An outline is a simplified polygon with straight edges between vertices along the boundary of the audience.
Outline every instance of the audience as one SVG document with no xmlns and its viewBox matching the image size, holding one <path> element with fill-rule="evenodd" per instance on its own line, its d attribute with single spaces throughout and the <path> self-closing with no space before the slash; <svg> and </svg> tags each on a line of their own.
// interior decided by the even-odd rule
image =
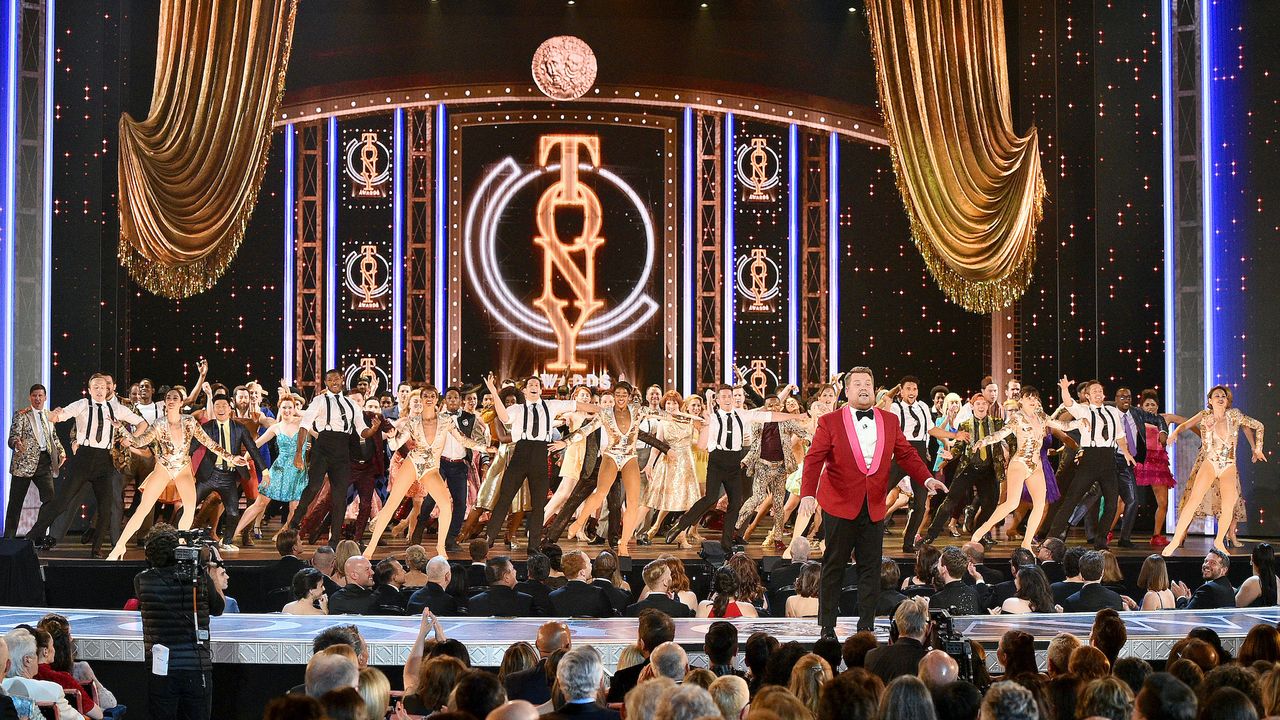
<svg viewBox="0 0 1280 720">
<path fill-rule="evenodd" d="M 809 618 L 818 616 L 818 596 L 820 589 L 820 581 L 821 567 L 820 563 L 809 561 L 804 564 L 794 584 L 796 594 L 787 598 L 785 606 L 785 617 L 792 618 Z"/>
<path fill-rule="evenodd" d="M 610 703 L 622 702 L 627 692 L 637 685 L 643 672 L 648 665 L 648 660 L 655 649 L 664 644 L 673 641 L 675 636 L 675 626 L 670 616 L 657 609 L 645 609 L 639 616 L 637 626 L 637 645 L 646 662 L 638 665 L 618 670 L 613 676 L 607 698 Z M 679 678 L 671 678 L 677 680 L 683 678 L 683 671 Z"/>
<path fill-rule="evenodd" d="M 1137 584 L 1139 590 L 1144 593 L 1140 605 L 1141 610 L 1156 610 L 1171 609 L 1176 606 L 1176 600 L 1171 589 L 1167 569 L 1165 558 L 1158 554 L 1151 554 L 1144 561 L 1139 573 Z"/>
<path fill-rule="evenodd" d="M 695 685 L 683 685 L 672 690 L 662 696 L 653 715 L 653 720 L 695 720 L 719 717 L 720 711 L 707 690 Z"/>
<path fill-rule="evenodd" d="M 1047 651 L 1047 672 L 1050 678 L 1067 673 L 1070 659 L 1072 652 L 1082 644 L 1077 637 L 1069 633 L 1060 633 L 1051 639 Z"/>
<path fill-rule="evenodd" d="M 1084 582 L 1079 569 L 1079 561 L 1088 550 L 1081 547 L 1073 547 L 1066 550 L 1063 555 L 1062 569 L 1065 574 L 1065 579 L 1051 583 L 1051 591 L 1057 604 L 1066 608 L 1064 604 L 1069 597 L 1083 587 Z"/>
<path fill-rule="evenodd" d="M 1251 554 L 1251 563 L 1252 575 L 1244 581 L 1236 594 L 1235 607 L 1273 607 L 1277 605 L 1277 590 L 1278 584 L 1275 567 L 1274 551 L 1271 544 L 1264 542 L 1255 547 Z"/>
<path fill-rule="evenodd" d="M 533 665 L 527 669 L 510 672 L 503 677 L 507 698 L 514 700 L 524 700 L 533 705 L 539 705 L 549 700 L 554 676 L 547 672 L 548 658 L 557 651 L 570 649 L 571 639 L 569 628 L 563 622 L 551 621 L 540 626 L 536 640 L 537 659 Z"/>
<path fill-rule="evenodd" d="M 343 566 L 345 583 L 341 589 L 329 598 L 328 611 L 330 615 L 345 614 L 372 614 L 377 598 L 374 593 L 374 573 L 370 561 L 358 553 L 347 558 Z"/>
<path fill-rule="evenodd" d="M 879 705 L 879 720 L 930 720 L 935 717 L 934 706 L 930 693 L 923 682 L 914 676 L 904 675 L 893 680 L 886 688 Z"/>
<path fill-rule="evenodd" d="M 817 713 L 819 699 L 822 689 L 833 677 L 833 671 L 828 662 L 815 654 L 810 653 L 801 657 L 792 669 L 788 689 L 812 712 Z"/>
<path fill-rule="evenodd" d="M 755 632 L 749 636 L 744 648 L 744 663 L 747 667 L 749 672 L 747 679 L 752 697 L 754 697 L 762 685 L 769 660 L 780 647 L 778 640 L 773 636 L 763 632 Z"/>
<path fill-rule="evenodd" d="M 904 602 L 897 608 L 893 620 L 898 632 L 898 640 L 888 646 L 877 647 L 866 655 L 865 667 L 887 683 L 900 676 L 917 673 L 920 660 L 928 653 L 924 643 L 929 631 L 929 601 L 917 597 Z"/>
<path fill-rule="evenodd" d="M 424 581 L 417 590 L 410 595 L 406 608 L 406 614 L 419 615 L 425 607 L 438 617 L 453 617 L 461 614 L 461 605 L 456 597 L 446 591 L 452 579 L 452 568 L 446 557 L 436 556 L 426 561 L 423 567 Z"/>
<path fill-rule="evenodd" d="M 919 661 L 918 677 L 932 693 L 960 679 L 959 678 L 959 666 L 956 660 L 942 650 L 935 649 L 930 651 Z"/>
<path fill-rule="evenodd" d="M 1229 556 L 1215 548 L 1211 548 L 1204 558 L 1201 569 L 1202 577 L 1204 581 L 1193 594 L 1184 582 L 1174 582 L 1171 588 L 1176 599 L 1178 609 L 1213 609 L 1229 607 L 1236 607 L 1236 591 L 1227 577 L 1230 561 Z"/>
<path fill-rule="evenodd" d="M 624 706 L 626 718 L 652 718 L 656 712 L 659 704 L 664 697 L 676 689 L 676 683 L 668 678 L 662 677 L 648 680 L 635 686 L 631 691 L 626 693 Z M 739 720 L 736 715 L 730 720 Z"/>
<path fill-rule="evenodd" d="M 620 720 L 620 713 L 602 705 L 598 701 L 602 688 L 603 668 L 599 654 L 590 645 L 570 649 L 558 663 L 556 680 L 565 701 L 557 711 L 546 716 L 555 720 L 578 718 L 582 720 Z M 573 553 L 565 556 L 566 566 Z M 573 577 L 572 573 L 566 568 L 566 576 Z"/>
<path fill-rule="evenodd" d="M 562 568 L 567 581 L 564 586 L 550 593 L 550 599 L 553 615 L 560 617 L 586 617 L 599 618 L 612 617 L 614 613 L 614 604 L 604 590 L 592 584 L 592 563 L 583 551 L 573 551 L 563 555 Z"/>
<path fill-rule="evenodd" d="M 758 611 L 752 603 L 739 595 L 739 579 L 733 569 L 726 565 L 715 570 L 712 579 L 710 598 L 701 602 L 697 609 L 697 617 L 725 618 L 746 617 L 758 617 Z"/>
<path fill-rule="evenodd" d="M 360 670 L 353 653 L 348 646 L 335 645 L 313 655 L 305 670 L 305 694 L 311 697 L 319 698 L 332 690 L 344 688 L 357 689 Z"/>
<path fill-rule="evenodd" d="M 750 701 L 749 689 L 745 679 L 736 675 L 722 675 L 712 682 L 708 690 L 713 700 L 719 709 L 723 720 L 738 720 L 743 710 Z M 647 717 L 631 715 L 631 710 L 628 705 L 628 717 Z M 824 690 L 824 694 L 830 691 L 830 684 Z"/>
<path fill-rule="evenodd" d="M 389 680 L 385 674 L 376 668 L 365 668 L 358 673 L 358 690 L 365 704 L 367 716 L 372 720 L 386 717 L 390 702 L 391 685 Z"/>
<path fill-rule="evenodd" d="M 1126 683 L 1135 696 L 1142 688 L 1146 680 L 1152 673 L 1153 669 L 1147 661 L 1136 657 L 1125 657 L 1117 660 L 1113 666 L 1113 675 Z"/>
<path fill-rule="evenodd" d="M 738 632 L 736 627 L 733 623 L 725 621 L 718 621 L 711 624 L 704 637 L 704 651 L 708 657 L 709 670 L 718 677 L 739 674 L 735 666 L 736 657 L 738 650 Z"/>
<path fill-rule="evenodd" d="M 1125 625 L 1118 612 L 1109 608 L 1098 610 L 1092 627 L 1089 644 L 1100 649 L 1107 658 L 1109 663 L 1113 666 L 1127 641 L 1127 631 Z"/>
<path fill-rule="evenodd" d="M 710 685 L 714 682 L 717 676 L 709 670 L 702 668 L 690 668 L 686 673 L 684 678 L 681 684 L 688 685 L 695 685 L 709 690 Z"/>
<path fill-rule="evenodd" d="M 52 703 L 55 707 L 58 720 L 80 720 L 83 716 L 67 702 L 62 687 L 54 682 L 36 679 L 39 664 L 35 636 L 25 628 L 15 628 L 4 635 L 0 655 L 5 662 L 3 683 L 0 683 L 4 693 L 11 696 L 28 698 L 34 703 Z"/>
<path fill-rule="evenodd" d="M 846 638 L 842 646 L 841 652 L 844 666 L 847 670 L 864 667 L 866 655 L 878 646 L 878 640 L 874 632 L 868 631 L 860 631 Z"/>
<path fill-rule="evenodd" d="M 1144 683 L 1142 688 L 1136 695 L 1134 703 L 1134 720 L 1194 720 L 1197 714 L 1197 697 L 1192 689 L 1169 673 L 1153 673 Z"/>
<path fill-rule="evenodd" d="M 876 609 L 876 617 L 882 617 L 891 616 L 901 602 L 907 599 L 906 595 L 897 590 L 900 579 L 900 571 L 896 561 L 891 558 L 885 557 L 881 560 L 880 583 L 881 590 Z"/>
<path fill-rule="evenodd" d="M 450 694 L 448 705 L 449 711 L 467 714 L 474 718 L 485 718 L 492 711 L 505 703 L 508 699 L 501 682 L 496 675 L 480 670 L 470 670 L 461 676 Z"/>
<path fill-rule="evenodd" d="M 551 570 L 550 559 L 545 555 L 535 552 L 529 555 L 526 561 L 526 579 L 517 583 L 515 587 L 516 591 L 530 595 L 533 599 L 533 604 L 535 612 L 540 615 L 552 615 L 552 608 L 550 598 L 550 592 L 554 589 L 548 582 Z"/>
<path fill-rule="evenodd" d="M 688 657 L 686 651 L 679 645 L 674 642 L 664 642 L 656 647 L 650 656 L 649 667 L 653 677 L 667 677 L 678 683 L 682 682 L 688 670 Z"/>
<path fill-rule="evenodd" d="M 515 590 L 517 579 L 514 566 L 507 556 L 498 556 L 485 561 L 485 576 L 488 582 L 487 589 L 471 598 L 468 604 L 470 616 L 480 616 L 519 617 L 533 615 L 533 598 L 529 595 Z"/>
<path fill-rule="evenodd" d="M 623 614 L 628 617 L 639 617 L 642 611 L 649 608 L 660 610 L 675 619 L 692 616 L 691 609 L 678 599 L 672 597 L 672 570 L 668 563 L 662 560 L 653 560 L 643 568 L 642 576 L 645 584 L 638 601 L 625 607 Z"/>
<path fill-rule="evenodd" d="M 355 687 L 342 687 L 325 693 L 318 698 L 324 709 L 326 720 L 373 720 L 367 716 L 367 709 L 363 698 Z"/>
<path fill-rule="evenodd" d="M 1104 568 L 1104 559 L 1100 551 L 1093 550 L 1085 553 L 1079 560 L 1079 575 L 1082 579 L 1081 587 L 1060 603 L 1065 612 L 1095 612 L 1104 608 L 1110 608 L 1119 611 L 1124 609 L 1124 602 L 1121 596 L 1113 590 L 1104 586 L 1101 582 Z"/>
<path fill-rule="evenodd" d="M 1018 630 L 1009 630 L 1003 634 L 997 648 L 997 660 L 1005 671 L 1004 678 L 1012 680 L 1016 676 L 1023 673 L 1034 673 L 1038 671 L 1034 648 L 1034 637 L 1029 633 Z"/>
</svg>

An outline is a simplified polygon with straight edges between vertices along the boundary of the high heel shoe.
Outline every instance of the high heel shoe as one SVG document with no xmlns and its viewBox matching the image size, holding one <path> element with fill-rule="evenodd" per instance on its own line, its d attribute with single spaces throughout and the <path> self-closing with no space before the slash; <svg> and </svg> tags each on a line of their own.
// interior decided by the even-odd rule
<svg viewBox="0 0 1280 720">
<path fill-rule="evenodd" d="M 682 532 L 675 539 L 675 544 L 681 549 L 687 550 L 692 548 L 695 546 L 687 539 L 686 533 Z"/>
</svg>

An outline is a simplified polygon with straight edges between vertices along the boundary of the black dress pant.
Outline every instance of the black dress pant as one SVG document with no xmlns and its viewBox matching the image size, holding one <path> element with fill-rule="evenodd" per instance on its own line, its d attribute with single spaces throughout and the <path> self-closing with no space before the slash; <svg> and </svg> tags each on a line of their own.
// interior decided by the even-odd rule
<svg viewBox="0 0 1280 720">
<path fill-rule="evenodd" d="M 5 518 L 5 538 L 16 538 L 24 501 L 31 483 L 36 485 L 42 505 L 50 502 L 54 495 L 53 481 L 50 456 L 48 452 L 42 451 L 36 468 L 31 476 L 11 476 L 11 486 Z"/>
<path fill-rule="evenodd" d="M 912 478 L 911 483 L 913 494 L 903 539 L 903 548 L 905 552 L 912 552 L 914 548 L 914 540 L 925 516 L 928 500 L 928 494 L 923 484 Z M 911 441 L 910 443 L 926 466 L 932 467 L 928 457 L 928 448 L 927 441 Z M 907 473 L 895 464 L 892 470 L 891 478 L 900 478 Z"/>
<path fill-rule="evenodd" d="M 212 674 L 210 670 L 181 670 L 169 669 L 167 676 L 150 674 L 148 685 L 148 717 L 159 720 L 209 720 L 212 709 Z"/>
<path fill-rule="evenodd" d="M 513 501 L 524 483 L 528 482 L 530 497 L 530 510 L 526 517 L 528 532 L 528 545 L 529 549 L 540 548 L 545 508 L 548 497 L 548 443 L 535 440 L 520 440 L 515 444 L 510 461 L 502 476 L 499 494 L 491 511 L 487 531 L 487 538 L 491 545 L 496 542 L 497 535 L 503 526 Z"/>
<path fill-rule="evenodd" d="M 575 518 L 576 512 L 597 487 L 598 483 L 599 464 L 598 460 L 594 469 L 585 477 L 580 478 L 551 525 L 547 528 L 545 541 L 551 543 L 556 542 L 565 529 Z M 618 477 L 605 498 L 608 511 L 608 520 L 607 539 L 612 547 L 621 537 L 622 515 L 622 506 L 621 481 Z"/>
<path fill-rule="evenodd" d="M 219 535 L 227 542 L 234 542 L 233 534 L 238 524 L 240 515 L 239 501 L 242 489 L 240 474 L 234 469 L 222 469 L 215 467 L 206 477 L 198 478 L 196 490 L 196 506 L 200 506 L 209 495 L 216 493 L 222 502 L 225 531 Z"/>
<path fill-rule="evenodd" d="M 876 609 L 880 594 L 880 568 L 883 555 L 883 521 L 875 522 L 870 519 L 869 505 L 864 505 L 856 518 L 848 519 L 835 516 L 823 511 L 824 552 L 822 557 L 821 584 L 819 599 L 819 620 L 822 634 L 834 634 L 846 567 L 852 554 L 857 572 L 859 609 L 858 630 L 873 630 Z"/>
<path fill-rule="evenodd" d="M 350 434 L 322 430 L 312 443 L 308 468 L 308 483 L 300 499 L 300 512 L 295 513 L 291 528 L 298 529 L 309 506 L 323 486 L 327 474 L 330 485 L 330 535 L 328 544 L 334 548 L 341 539 L 341 531 L 345 513 L 347 495 L 351 479 Z"/>
<path fill-rule="evenodd" d="M 680 518 L 668 535 L 673 535 L 686 530 L 701 519 L 717 503 L 722 487 L 729 500 L 722 531 L 721 544 L 727 553 L 732 550 L 736 519 L 744 502 L 749 482 L 741 463 L 745 451 L 714 450 L 710 453 L 706 475 L 706 493 L 687 511 Z"/>
<path fill-rule="evenodd" d="M 95 528 L 109 528 L 112 500 L 111 496 L 116 470 L 109 450 L 81 446 L 69 462 L 70 472 L 68 481 L 60 492 L 55 493 L 53 501 L 43 505 L 35 523 L 27 535 L 36 541 L 44 536 L 48 527 L 66 511 L 73 498 L 78 495 L 86 483 L 90 484 L 95 495 L 96 509 Z M 96 547 L 104 537 L 105 533 L 99 531 L 94 541 Z"/>
<path fill-rule="evenodd" d="M 449 536 L 444 540 L 448 543 L 456 543 L 456 538 L 464 520 L 467 509 L 468 481 L 469 467 L 466 461 L 457 461 L 442 459 L 439 466 L 439 472 L 448 489 L 452 503 Z M 410 544 L 420 544 L 431 512 L 436 504 L 434 498 L 427 496 L 421 505 L 420 512 Z"/>
<path fill-rule="evenodd" d="M 1104 505 L 1103 514 L 1099 524 L 1100 531 L 1095 538 L 1095 548 L 1102 549 L 1107 547 L 1105 528 L 1110 529 L 1116 513 L 1119 493 L 1115 461 L 1115 447 L 1089 447 L 1080 449 L 1080 459 L 1069 488 L 1063 492 L 1060 511 L 1056 513 L 1047 533 L 1047 537 L 1065 537 L 1071 509 L 1081 504 L 1082 499 L 1094 483 L 1098 483 Z"/>
<path fill-rule="evenodd" d="M 977 498 L 974 515 L 975 519 L 994 510 L 997 504 L 996 476 L 993 463 L 988 462 L 984 464 L 970 464 L 956 473 L 949 488 L 946 499 L 934 514 L 932 521 L 925 535 L 927 539 L 933 540 L 943 531 L 954 509 L 968 502 L 968 497 L 972 489 L 976 489 Z"/>
</svg>

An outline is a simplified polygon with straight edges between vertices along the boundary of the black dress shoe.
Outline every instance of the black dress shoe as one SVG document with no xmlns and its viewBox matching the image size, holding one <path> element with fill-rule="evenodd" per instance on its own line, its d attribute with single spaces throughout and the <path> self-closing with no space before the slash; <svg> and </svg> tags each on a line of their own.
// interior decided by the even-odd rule
<svg viewBox="0 0 1280 720">
<path fill-rule="evenodd" d="M 674 545 L 680 533 L 678 527 L 673 526 L 663 538 L 664 543 L 670 545 Z"/>
</svg>

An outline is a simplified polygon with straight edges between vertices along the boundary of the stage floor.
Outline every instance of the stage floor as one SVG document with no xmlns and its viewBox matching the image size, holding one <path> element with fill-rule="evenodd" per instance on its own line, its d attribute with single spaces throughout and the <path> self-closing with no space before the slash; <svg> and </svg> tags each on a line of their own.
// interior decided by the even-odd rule
<svg viewBox="0 0 1280 720">
<path fill-rule="evenodd" d="M 305 664 L 311 655 L 311 639 L 322 629 L 338 623 L 355 623 L 370 646 L 370 665 L 403 666 L 419 625 L 419 618 L 374 616 L 290 616 L 278 614 L 237 614 L 211 618 L 212 651 L 215 663 L 262 665 Z M 1273 624 L 1280 620 L 1280 607 L 1259 609 L 1192 610 L 1124 613 L 1129 640 L 1122 654 L 1163 661 L 1172 646 L 1192 628 L 1205 625 L 1218 632 L 1227 648 L 1236 651 L 1250 628 L 1261 622 Z M 87 660 L 138 662 L 144 661 L 140 618 L 137 612 L 61 609 L 72 623 L 78 657 Z M 1003 632 L 1016 628 L 1036 636 L 1039 660 L 1044 663 L 1045 646 L 1056 633 L 1069 632 L 1087 640 L 1094 616 L 1091 612 L 1070 614 L 974 616 L 955 618 L 955 630 L 987 647 L 989 666 L 999 672 L 994 650 Z M 445 635 L 466 643 L 475 666 L 497 667 L 507 646 L 518 641 L 532 642 L 545 618 L 442 618 Z M 575 644 L 591 644 L 602 653 L 607 668 L 613 669 L 623 648 L 635 642 L 636 620 L 631 618 L 608 619 L 567 619 Z M 768 632 L 783 642 L 813 643 L 819 630 L 814 620 L 752 619 L 734 619 L 742 643 L 754 631 Z M 705 634 L 712 619 L 677 619 L 675 640 L 690 650 L 695 664 L 707 663 L 701 651 Z M 38 608 L 0 607 L 0 629 L 7 630 L 19 623 L 36 623 L 48 610 Z M 855 631 L 856 618 L 841 618 L 836 631 L 842 639 Z M 887 619 L 878 621 L 877 632 L 887 641 Z"/>
</svg>

